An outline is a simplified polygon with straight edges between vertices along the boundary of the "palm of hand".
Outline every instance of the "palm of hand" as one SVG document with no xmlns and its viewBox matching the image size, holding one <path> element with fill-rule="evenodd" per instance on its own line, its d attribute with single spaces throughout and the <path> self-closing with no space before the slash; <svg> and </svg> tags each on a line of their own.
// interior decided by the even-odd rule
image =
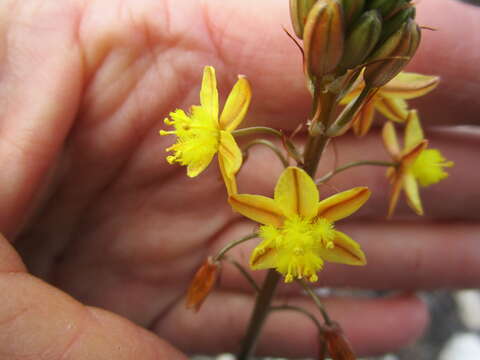
<svg viewBox="0 0 480 360">
<path fill-rule="evenodd" d="M 195 317 L 183 311 L 182 297 L 189 280 L 201 261 L 222 243 L 252 230 L 252 225 L 239 224 L 225 201 L 226 193 L 214 165 L 197 179 L 187 179 L 184 168 L 166 164 L 164 148 L 173 140 L 158 135 L 164 115 L 178 107 L 185 109 L 198 102 L 201 69 L 208 63 L 218 68 L 220 93 L 225 95 L 236 78 L 221 78 L 222 74 L 235 75 L 243 59 L 232 52 L 244 44 L 238 30 L 229 30 L 229 36 L 217 37 L 216 32 L 224 35 L 229 21 L 243 21 L 234 17 L 235 4 L 229 3 L 213 17 L 213 6 L 197 2 L 175 3 L 175 13 L 168 1 L 133 1 L 50 3 L 30 11 L 31 4 L 9 1 L 20 22 L 7 25 L 12 39 L 22 39 L 26 52 L 10 52 L 7 57 L 8 63 L 16 65 L 8 89 L 10 98 L 16 101 L 2 104 L 6 126 L 19 141 L 2 143 L 4 163 L 17 171 L 0 176 L 0 182 L 10 184 L 11 196 L 6 197 L 0 221 L 3 231 L 10 235 L 19 234 L 16 244 L 30 270 L 86 303 L 107 308 L 151 329 L 188 351 L 214 351 L 231 350 L 237 346 L 252 305 L 252 297 L 239 277 L 228 273 L 224 276 L 221 289 L 209 300 L 207 308 Z M 377 350 L 407 341 L 401 334 L 412 328 L 409 338 L 416 335 L 425 322 L 423 308 L 412 298 L 357 303 L 341 299 L 331 306 L 347 324 L 363 316 L 365 328 L 353 330 L 353 340 L 360 350 Z M 264 77 L 254 87 L 255 99 L 260 103 L 249 116 L 262 123 L 269 113 L 281 125 L 308 102 L 306 95 L 300 101 L 281 90 L 273 102 L 268 96 L 269 87 L 289 61 L 276 56 L 275 66 L 254 68 L 247 75 Z M 311 354 L 317 340 L 308 324 L 283 314 L 268 328 L 263 347 L 287 355 L 289 351 L 296 356 Z M 383 327 L 367 323 L 369 315 L 423 313 L 416 321 L 406 320 L 400 335 L 392 331 L 386 342 L 377 341 L 378 330 L 385 337 Z M 352 280 L 361 286 L 383 275 L 373 275 L 375 266 L 365 280 Z M 26 84 L 15 79 L 15 73 L 27 73 L 32 83 Z M 257 59 L 249 59 L 250 65 L 265 61 L 260 53 Z M 291 341 L 279 344 L 274 340 L 288 335 Z M 294 296 L 291 300 L 304 305 L 302 297 Z M 405 279 L 399 276 L 397 285 L 403 286 Z M 270 184 L 264 184 L 263 191 L 272 189 Z M 291 91 L 304 95 L 297 87 Z M 210 332 L 202 331 L 208 324 Z"/>
</svg>

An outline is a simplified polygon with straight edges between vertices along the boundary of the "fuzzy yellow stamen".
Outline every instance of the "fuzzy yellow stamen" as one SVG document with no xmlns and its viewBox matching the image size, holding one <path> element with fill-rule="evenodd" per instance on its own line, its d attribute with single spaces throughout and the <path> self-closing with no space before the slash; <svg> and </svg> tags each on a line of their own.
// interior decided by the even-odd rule
<svg viewBox="0 0 480 360">
<path fill-rule="evenodd" d="M 423 151 L 422 151 L 412 166 L 411 170 L 413 174 L 420 184 L 422 186 L 428 186 L 437 183 L 447 177 L 448 177 L 448 173 L 442 168 L 451 167 L 455 164 L 451 161 L 447 161 L 438 150 L 434 149 L 428 149 Z"/>
</svg>

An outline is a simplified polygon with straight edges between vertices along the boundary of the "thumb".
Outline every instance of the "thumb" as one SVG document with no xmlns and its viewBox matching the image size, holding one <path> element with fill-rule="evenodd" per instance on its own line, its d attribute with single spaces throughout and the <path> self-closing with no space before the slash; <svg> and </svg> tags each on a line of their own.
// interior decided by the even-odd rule
<svg viewBox="0 0 480 360">
<path fill-rule="evenodd" d="M 140 359 L 188 359 L 173 347 L 146 330 L 141 328 L 125 319 L 101 309 L 84 306 L 66 294 L 27 273 L 24 265 L 18 255 L 6 239 L 0 234 L 0 317 L 0 345 L 2 359 L 69 359 L 115 359 L 119 360 Z"/>
</svg>

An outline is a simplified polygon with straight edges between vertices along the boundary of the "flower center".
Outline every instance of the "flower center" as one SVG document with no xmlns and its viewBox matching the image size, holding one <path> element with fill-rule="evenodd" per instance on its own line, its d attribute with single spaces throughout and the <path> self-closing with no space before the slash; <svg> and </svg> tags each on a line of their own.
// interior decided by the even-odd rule
<svg viewBox="0 0 480 360">
<path fill-rule="evenodd" d="M 323 261 L 320 256 L 320 250 L 324 248 L 329 249 L 334 249 L 334 240 L 336 233 L 333 224 L 323 217 L 312 221 L 296 216 L 286 220 L 281 228 L 276 228 L 270 225 L 261 226 L 259 232 L 261 238 L 265 240 L 264 246 L 276 249 L 276 269 L 285 276 L 285 282 L 290 282 L 294 279 L 308 278 L 312 282 L 318 280 L 317 272 L 323 267 Z"/>
<path fill-rule="evenodd" d="M 411 168 L 412 173 L 418 181 L 422 186 L 428 186 L 436 183 L 447 177 L 448 173 L 442 168 L 446 167 L 450 167 L 454 165 L 452 161 L 447 161 L 438 150 L 434 149 L 428 149 L 423 151 L 422 151 L 413 164 Z"/>
<path fill-rule="evenodd" d="M 192 112 L 189 117 L 183 110 L 177 110 L 169 114 L 172 120 L 167 118 L 164 122 L 168 125 L 174 126 L 175 131 L 160 131 L 160 135 L 166 135 L 175 134 L 177 137 L 177 142 L 166 150 L 175 152 L 174 154 L 167 157 L 167 161 L 171 164 L 176 162 L 182 165 L 196 165 L 206 162 L 210 162 L 212 158 L 218 150 L 219 145 L 220 133 L 217 119 L 212 118 L 202 107 L 196 106 L 192 106 Z"/>
</svg>

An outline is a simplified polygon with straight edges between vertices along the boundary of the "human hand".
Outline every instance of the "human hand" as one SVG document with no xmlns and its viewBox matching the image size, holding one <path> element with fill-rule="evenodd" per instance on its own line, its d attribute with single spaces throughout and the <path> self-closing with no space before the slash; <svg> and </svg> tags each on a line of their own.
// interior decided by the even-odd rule
<svg viewBox="0 0 480 360">
<path fill-rule="evenodd" d="M 252 231 L 253 225 L 230 211 L 223 186 L 213 167 L 196 179 L 187 179 L 184 168 L 166 164 L 164 149 L 171 139 L 157 136 L 163 118 L 170 111 L 197 103 L 201 72 L 205 64 L 216 66 L 221 95 L 227 92 L 239 72 L 248 76 L 254 92 L 247 123 L 271 125 L 289 130 L 300 120 L 307 118 L 309 98 L 304 86 L 299 54 L 279 26 L 289 24 L 287 2 L 224 1 L 221 6 L 214 2 L 122 1 L 43 1 L 3 1 L 0 10 L 3 39 L 1 50 L 0 116 L 3 128 L 0 155 L 5 171 L 0 174 L 1 194 L 0 229 L 15 243 L 30 271 L 87 304 L 108 309 L 150 329 L 185 352 L 233 351 L 238 347 L 253 304 L 253 295 L 238 274 L 226 266 L 220 288 L 210 297 L 196 316 L 183 309 L 183 292 L 198 265 L 223 244 Z M 478 134 L 466 134 L 448 128 L 428 134 L 434 144 L 456 163 L 449 179 L 424 195 L 428 218 L 385 222 L 386 190 L 383 171 L 357 170 L 338 176 L 333 184 L 340 189 L 369 183 L 376 192 L 360 220 L 338 225 L 363 245 L 370 264 L 363 269 L 331 266 L 321 275 L 320 285 L 412 290 L 425 288 L 479 286 L 480 259 L 475 245 L 477 226 L 469 221 L 478 219 L 475 191 L 478 175 L 468 170 L 478 148 Z M 0 318 L 0 347 L 17 356 L 27 348 L 33 359 L 49 350 L 54 356 L 70 349 L 67 358 L 86 358 L 94 352 L 96 358 L 183 358 L 180 354 L 139 327 L 108 312 L 80 305 L 68 296 L 24 273 L 24 267 L 5 242 L 2 253 L 2 300 L 11 299 Z M 473 44 L 466 44 L 464 30 L 477 25 L 466 21 L 452 30 L 447 20 L 457 15 L 463 19 L 477 10 L 445 0 L 441 7 L 433 0 L 423 1 L 418 10 L 423 24 L 440 28 L 439 33 L 427 33 L 413 70 L 442 75 L 443 83 L 420 108 L 422 117 L 431 124 L 473 124 L 478 105 L 473 101 L 478 78 Z M 427 320 L 425 306 L 410 294 L 381 299 L 326 299 L 329 312 L 342 324 L 358 353 L 380 352 L 403 345 L 419 336 Z M 313 326 L 296 314 L 276 314 L 269 319 L 258 349 L 264 353 L 298 356 L 315 354 L 317 339 Z M 259 149 L 257 158 L 251 157 L 238 183 L 269 193 L 281 168 Z M 375 156 L 383 152 L 374 134 L 361 142 L 347 136 L 340 146 L 339 162 Z M 289 302 L 312 307 L 299 291 L 282 289 Z M 248 259 L 248 246 L 237 250 L 239 259 Z M 322 170 L 329 171 L 334 160 L 327 160 Z M 445 51 L 455 45 L 458 53 Z"/>
</svg>

